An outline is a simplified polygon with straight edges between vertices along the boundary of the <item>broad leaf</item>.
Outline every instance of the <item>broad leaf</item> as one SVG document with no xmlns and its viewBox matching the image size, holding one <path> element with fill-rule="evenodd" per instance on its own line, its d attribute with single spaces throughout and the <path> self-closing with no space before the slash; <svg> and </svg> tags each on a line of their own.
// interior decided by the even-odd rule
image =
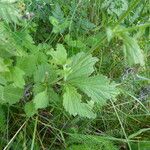
<svg viewBox="0 0 150 150">
<path fill-rule="evenodd" d="M 53 67 L 48 64 L 41 64 L 43 65 L 39 65 L 37 70 L 35 71 L 34 76 L 34 80 L 36 83 L 43 82 L 41 83 L 45 82 L 49 82 L 50 83 L 57 79 L 57 75 L 56 72 Z"/>
<path fill-rule="evenodd" d="M 38 95 L 37 94 L 42 92 L 45 91 L 45 85 L 42 83 L 35 83 L 33 86 L 33 91 L 34 95 Z"/>
<path fill-rule="evenodd" d="M 60 23 L 58 19 L 52 16 L 50 16 L 49 19 L 52 25 L 53 25 L 53 28 L 52 32 L 55 33 L 63 33 L 65 30 L 69 25 L 69 21 L 66 19 L 65 18 L 64 22 Z"/>
<path fill-rule="evenodd" d="M 25 112 L 28 117 L 32 117 L 33 115 L 37 113 L 37 111 L 35 107 L 35 103 L 34 105 L 33 101 L 29 101 L 31 102 L 27 102 L 24 109 L 25 109 Z"/>
<path fill-rule="evenodd" d="M 66 110 L 67 111 L 72 115 L 74 116 L 79 115 L 83 117 L 91 118 L 95 118 L 97 116 L 92 112 L 92 108 L 89 104 L 81 102 L 81 96 L 74 87 L 70 86 L 66 86 L 66 90 L 63 96 L 63 105 Z"/>
<path fill-rule="evenodd" d="M 23 72 L 20 68 L 16 67 L 12 67 L 11 69 L 10 67 L 10 71 L 5 73 L 5 78 L 6 78 L 8 82 L 13 82 L 13 85 L 16 87 L 22 88 L 23 89 L 25 84 L 24 75 L 25 75 L 24 70 Z"/>
<path fill-rule="evenodd" d="M 52 87 L 48 87 L 47 92 L 47 93 L 49 100 L 50 103 L 54 103 L 54 104 L 58 105 L 59 102 L 60 104 L 60 96 L 59 98 L 60 94 L 59 96 Z M 45 89 L 45 85 L 43 84 L 35 84 L 33 90 L 33 91 L 36 96 L 37 94 L 44 91 Z"/>
<path fill-rule="evenodd" d="M 79 53 L 73 57 L 72 56 L 71 62 L 72 62 L 70 66 L 69 65 L 70 69 L 70 72 L 67 78 L 67 80 L 71 80 L 75 78 L 78 78 L 84 76 L 88 76 L 92 74 L 94 70 L 93 65 L 94 67 L 94 64 L 99 60 L 95 57 L 92 57 L 92 55 L 88 55 L 82 52 L 80 53 Z"/>
<path fill-rule="evenodd" d="M 31 76 L 34 72 L 36 69 L 37 60 L 35 56 L 36 55 L 27 55 L 27 56 L 20 58 L 20 56 L 17 60 L 17 65 L 20 69 L 24 71 L 26 76 Z"/>
<path fill-rule="evenodd" d="M 7 22 L 10 23 L 8 22 L 13 22 L 17 23 L 20 18 L 19 12 L 16 8 L 14 4 L 14 1 L 10 0 L 1 0 L 0 3 L 0 20 L 2 18 L 3 19 Z"/>
<path fill-rule="evenodd" d="M 1 72 L 5 72 L 9 71 L 8 67 L 7 66 L 4 62 L 3 58 L 0 57 L 0 74 Z"/>
<path fill-rule="evenodd" d="M 27 40 L 25 41 L 24 42 L 25 38 L 24 40 L 24 36 L 25 35 L 21 36 L 21 32 L 19 35 L 15 35 L 18 33 L 14 31 L 13 32 L 10 26 L 5 24 L 4 22 L 0 22 L 0 52 L 1 50 L 0 56 L 7 58 L 9 58 L 13 56 L 22 56 L 26 54 L 24 45 L 21 44 L 23 43 L 28 43 Z M 27 45 L 29 44 L 25 44 Z"/>
<path fill-rule="evenodd" d="M 79 38 L 81 39 L 73 40 L 69 34 L 65 36 L 65 41 L 68 45 L 69 46 L 71 47 L 80 49 L 85 50 L 87 49 L 86 45 L 83 41 L 83 39 Z"/>
<path fill-rule="evenodd" d="M 20 68 L 16 67 L 15 67 L 13 71 L 13 75 L 12 73 L 14 84 L 16 87 L 23 88 L 25 84 L 24 75 L 25 75 L 24 70 L 23 72 Z"/>
<path fill-rule="evenodd" d="M 21 99 L 23 95 L 23 90 L 19 88 L 17 88 L 12 85 L 9 85 L 4 87 L 3 95 L 3 99 L 5 103 L 9 103 L 11 105 L 16 103 L 19 102 L 20 98 Z"/>
<path fill-rule="evenodd" d="M 0 84 L 5 85 L 7 81 L 6 80 L 4 77 L 0 75 Z"/>
<path fill-rule="evenodd" d="M 5 103 L 3 96 L 4 92 L 4 86 L 1 86 L 0 84 L 0 104 Z"/>
<path fill-rule="evenodd" d="M 125 35 L 123 39 L 124 43 L 124 51 L 125 59 L 129 66 L 132 66 L 138 64 L 142 66 L 146 65 L 145 64 L 144 57 L 143 53 L 138 44 L 136 40 L 136 39 L 133 38 L 126 35 Z"/>
<path fill-rule="evenodd" d="M 65 18 L 64 15 L 63 11 L 61 9 L 60 5 L 56 4 L 55 7 L 54 11 L 52 11 L 52 13 L 53 15 L 49 17 L 50 22 L 53 26 L 53 28 L 52 32 L 55 33 L 63 33 L 65 30 L 69 25 L 69 23 L 68 18 Z"/>
<path fill-rule="evenodd" d="M 128 6 L 128 1 L 126 0 L 104 0 L 102 4 L 102 8 L 108 11 L 106 12 L 111 15 L 114 14 L 116 14 L 118 16 L 122 15 L 126 10 L 127 12 Z"/>
<path fill-rule="evenodd" d="M 52 48 L 52 50 L 51 53 L 50 53 L 53 58 L 55 64 L 60 65 L 64 65 L 67 59 L 67 54 L 65 49 L 63 45 L 61 44 L 57 44 L 57 47 L 55 52 Z"/>
<path fill-rule="evenodd" d="M 48 91 L 48 93 L 49 99 L 51 103 L 55 103 L 57 106 L 60 101 L 60 95 L 56 93 L 54 89 L 53 88 L 49 88 Z"/>
<path fill-rule="evenodd" d="M 102 75 L 99 75 L 97 76 L 85 78 L 84 76 L 84 78 L 80 78 L 76 79 L 70 81 L 69 83 L 77 87 L 85 93 L 90 97 L 91 97 L 92 100 L 98 102 L 103 105 L 105 104 L 107 99 L 114 99 L 119 93 L 118 89 L 116 89 L 116 84 L 114 83 L 110 83 L 110 80 L 106 77 Z"/>
<path fill-rule="evenodd" d="M 35 103 L 35 108 L 37 109 L 42 108 L 46 108 L 48 106 L 49 102 L 48 95 L 47 96 L 47 91 L 46 90 L 42 92 L 41 92 L 36 95 L 35 96 L 33 100 L 34 105 Z"/>
</svg>

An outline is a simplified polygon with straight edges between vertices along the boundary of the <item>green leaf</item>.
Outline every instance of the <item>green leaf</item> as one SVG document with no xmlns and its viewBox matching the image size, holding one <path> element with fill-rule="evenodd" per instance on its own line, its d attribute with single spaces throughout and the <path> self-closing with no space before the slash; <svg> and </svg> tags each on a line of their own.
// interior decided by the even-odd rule
<svg viewBox="0 0 150 150">
<path fill-rule="evenodd" d="M 48 95 L 51 103 L 54 103 L 58 105 L 58 104 L 60 101 L 60 96 L 55 92 L 53 88 L 49 88 L 48 91 Z"/>
<path fill-rule="evenodd" d="M 107 11 L 107 13 L 111 15 L 114 14 L 116 14 L 118 16 L 122 15 L 126 10 L 127 12 L 128 6 L 128 1 L 126 0 L 104 0 L 102 4 L 102 9 L 108 10 Z"/>
<path fill-rule="evenodd" d="M 95 28 L 97 26 L 88 19 L 83 18 L 81 19 L 80 17 L 79 22 L 79 23 L 82 29 L 86 30 L 88 30 L 86 31 L 91 30 Z"/>
<path fill-rule="evenodd" d="M 24 70 L 23 72 L 20 68 L 16 67 L 15 67 L 13 71 L 13 75 L 12 73 L 14 84 L 16 87 L 23 88 L 25 84 L 24 75 L 25 75 Z"/>
<path fill-rule="evenodd" d="M 33 115 L 37 113 L 37 109 L 36 111 L 35 106 L 33 102 L 34 101 L 29 101 L 31 102 L 27 102 L 24 109 L 26 114 L 28 117 L 32 117 Z"/>
<path fill-rule="evenodd" d="M 24 50 L 27 49 L 30 51 L 34 52 L 37 51 L 37 48 L 34 44 L 34 42 L 32 36 L 30 35 L 28 30 L 27 29 L 25 30 L 21 30 L 13 32 L 12 37 L 14 40 L 15 44 L 18 48 L 23 49 L 23 53 L 24 53 Z M 23 55 L 25 54 L 21 54 Z"/>
<path fill-rule="evenodd" d="M 136 40 L 136 39 L 133 38 L 127 35 L 125 35 L 124 37 L 123 35 L 124 47 L 124 51 L 125 59 L 129 66 L 132 66 L 138 64 L 142 66 L 145 66 L 144 56 L 142 51 L 139 46 Z"/>
<path fill-rule="evenodd" d="M 70 81 L 69 83 L 77 87 L 85 93 L 90 97 L 91 97 L 92 100 L 99 103 L 103 105 L 105 104 L 107 99 L 115 99 L 115 98 L 119 93 L 118 89 L 116 88 L 116 84 L 114 83 L 110 83 L 110 80 L 106 77 L 102 75 L 96 75 L 98 76 L 90 77 L 86 77 L 88 78 L 82 77 L 84 78 L 78 78 Z"/>
<path fill-rule="evenodd" d="M 19 102 L 20 98 L 21 99 L 23 95 L 23 90 L 19 88 L 15 87 L 12 85 L 7 85 L 9 86 L 5 86 L 4 89 L 3 94 L 3 98 L 5 103 L 9 103 L 11 105 L 16 103 Z"/>
<path fill-rule="evenodd" d="M 66 62 L 67 58 L 67 54 L 66 50 L 62 44 L 57 44 L 56 51 L 52 50 L 51 53 L 50 53 L 53 58 L 55 64 L 60 65 L 64 65 Z"/>
<path fill-rule="evenodd" d="M 64 22 L 60 23 L 58 19 L 52 16 L 49 17 L 50 22 L 53 26 L 53 28 L 52 32 L 55 33 L 63 33 L 65 30 L 69 25 L 69 21 L 66 19 L 65 18 Z"/>
<path fill-rule="evenodd" d="M 0 104 L 1 104 L 5 103 L 3 95 L 4 93 L 4 86 L 1 86 L 0 84 Z"/>
<path fill-rule="evenodd" d="M 99 60 L 95 57 L 92 57 L 92 55 L 88 55 L 82 52 L 80 53 L 79 53 L 73 57 L 71 58 L 71 62 L 72 62 L 70 66 L 69 65 L 70 69 L 70 72 L 68 76 L 67 75 L 67 80 L 70 80 L 84 76 L 86 77 L 90 75 L 94 72 L 94 66 L 93 68 L 94 64 Z"/>
<path fill-rule="evenodd" d="M 11 69 L 10 67 L 10 71 L 6 73 L 5 74 L 5 78 L 6 78 L 8 82 L 13 82 L 13 85 L 16 87 L 22 88 L 23 89 L 25 84 L 24 75 L 25 75 L 24 70 L 23 72 L 20 68 L 16 67 L 12 67 Z"/>
<path fill-rule="evenodd" d="M 18 32 L 14 31 L 12 31 L 12 28 L 7 24 L 3 22 L 0 22 L 0 46 L 1 56 L 5 56 L 5 58 L 9 58 L 13 56 L 21 56 L 25 55 L 26 51 L 25 52 L 25 48 L 24 46 L 26 45 L 22 45 L 22 43 L 26 43 L 27 46 L 28 41 L 23 41 L 25 40 L 24 35 L 22 37 L 21 32 L 19 35 Z"/>
<path fill-rule="evenodd" d="M 48 64 L 41 64 L 43 65 L 39 65 L 37 70 L 35 71 L 34 76 L 34 81 L 37 83 L 42 82 L 40 83 L 49 82 L 50 83 L 57 79 L 57 75 L 56 72 L 52 66 Z"/>
<path fill-rule="evenodd" d="M 1 72 L 5 72 L 9 71 L 8 67 L 7 66 L 4 62 L 3 58 L 0 57 L 0 74 Z"/>
<path fill-rule="evenodd" d="M 14 1 L 10 0 L 1 0 L 0 3 L 0 20 L 1 18 L 4 19 L 7 23 L 12 22 L 13 22 L 17 23 L 20 18 L 19 12 L 16 8 L 14 4 Z"/>
<path fill-rule="evenodd" d="M 52 32 L 55 33 L 63 33 L 65 30 L 69 25 L 69 23 L 68 18 L 65 18 L 64 15 L 63 11 L 61 9 L 60 5 L 56 4 L 55 7 L 54 11 L 52 11 L 52 13 L 53 15 L 49 17 L 50 22 L 53 26 L 53 28 Z"/>
<path fill-rule="evenodd" d="M 78 38 L 77 40 L 73 40 L 69 34 L 65 36 L 65 41 L 68 45 L 69 46 L 72 48 L 72 47 L 80 49 L 85 50 L 87 49 L 86 45 L 83 41 L 83 39 L 79 38 L 81 39 Z"/>
<path fill-rule="evenodd" d="M 66 90 L 63 96 L 63 105 L 67 112 L 68 111 L 71 115 L 75 116 L 78 115 L 84 117 L 90 118 L 94 118 L 97 116 L 92 112 L 92 108 L 91 105 L 90 105 L 86 103 L 81 102 L 81 96 L 74 87 L 70 86 L 66 86 L 66 87 L 65 91 Z"/>
<path fill-rule="evenodd" d="M 44 91 L 45 89 L 45 85 L 40 83 L 35 83 L 33 87 L 33 91 L 34 95 L 38 95 L 37 94 Z"/>
<path fill-rule="evenodd" d="M 111 28 L 106 28 L 106 33 L 108 41 L 109 42 L 110 42 L 114 35 L 114 34 Z"/>
<path fill-rule="evenodd" d="M 47 94 L 49 98 L 49 102 L 54 104 L 58 105 L 59 102 L 60 104 L 60 96 L 56 93 L 52 87 L 48 87 L 47 92 Z M 45 89 L 45 85 L 43 84 L 34 84 L 33 93 L 36 95 L 39 93 L 44 91 Z"/>
<path fill-rule="evenodd" d="M 5 85 L 6 85 L 7 82 L 5 78 L 4 77 L 0 75 L 0 84 Z"/>
<path fill-rule="evenodd" d="M 17 60 L 17 65 L 20 69 L 24 71 L 26 76 L 31 76 L 34 72 L 36 69 L 37 60 L 35 55 L 29 55 L 25 56 L 20 58 L 20 56 Z"/>
<path fill-rule="evenodd" d="M 49 102 L 48 95 L 47 94 L 47 90 L 46 90 L 42 92 L 41 92 L 36 95 L 35 96 L 33 100 L 34 105 L 35 103 L 35 108 L 37 109 L 42 108 L 46 108 L 48 106 Z"/>
</svg>

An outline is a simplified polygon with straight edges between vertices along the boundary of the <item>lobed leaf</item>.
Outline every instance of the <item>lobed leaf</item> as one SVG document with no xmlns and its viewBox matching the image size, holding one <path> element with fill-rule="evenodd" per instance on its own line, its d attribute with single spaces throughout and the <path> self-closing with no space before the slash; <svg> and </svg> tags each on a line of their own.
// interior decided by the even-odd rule
<svg viewBox="0 0 150 150">
<path fill-rule="evenodd" d="M 63 96 L 63 105 L 67 112 L 68 111 L 71 115 L 75 116 L 78 115 L 84 117 L 91 118 L 95 118 L 96 116 L 92 111 L 92 107 L 87 103 L 85 103 L 81 102 L 81 96 L 74 87 L 70 86 L 66 86 L 64 95 Z"/>
<path fill-rule="evenodd" d="M 9 71 L 9 69 L 5 63 L 4 64 L 4 59 L 0 57 L 0 73 L 7 72 Z"/>
<path fill-rule="evenodd" d="M 66 50 L 62 44 L 57 44 L 56 51 L 52 50 L 51 53 L 50 53 L 53 58 L 55 64 L 60 65 L 64 65 L 67 59 L 67 54 Z"/>
<path fill-rule="evenodd" d="M 57 79 L 57 75 L 56 72 L 52 66 L 48 64 L 42 64 L 41 66 L 40 64 L 34 74 L 34 81 L 37 83 L 43 82 L 41 83 L 48 82 L 50 83 Z"/>
<path fill-rule="evenodd" d="M 32 117 L 33 115 L 37 113 L 37 111 L 35 107 L 35 103 L 34 105 L 33 101 L 29 101 L 31 102 L 27 102 L 24 109 L 26 114 L 28 117 Z"/>
<path fill-rule="evenodd" d="M 42 92 L 41 92 L 36 95 L 35 96 L 33 100 L 34 105 L 35 103 L 35 108 L 37 109 L 42 108 L 46 108 L 48 106 L 49 102 L 48 95 L 47 96 L 47 91 L 46 90 Z"/>
<path fill-rule="evenodd" d="M 15 86 L 21 88 L 23 88 L 25 84 L 24 75 L 25 75 L 24 70 L 23 72 L 20 68 L 16 67 L 15 67 L 12 74 L 13 79 L 14 83 Z"/>
<path fill-rule="evenodd" d="M 20 98 L 21 99 L 23 95 L 23 90 L 19 88 L 15 87 L 12 85 L 7 85 L 9 86 L 5 86 L 3 90 L 3 103 L 9 103 L 11 105 L 16 103 L 19 102 Z"/>
<path fill-rule="evenodd" d="M 102 75 L 96 75 L 98 76 L 88 77 L 83 77 L 75 79 L 70 81 L 69 83 L 75 86 L 85 93 L 90 97 L 91 97 L 92 100 L 101 104 L 102 105 L 104 105 L 105 104 L 107 99 L 115 99 L 115 98 L 119 93 L 118 89 L 116 88 L 116 84 L 114 83 L 110 83 L 110 80 L 106 77 Z"/>
<path fill-rule="evenodd" d="M 94 64 L 99 60 L 95 57 L 92 57 L 91 53 L 90 55 L 85 54 L 87 53 L 80 52 L 82 53 L 79 53 L 73 57 L 71 58 L 71 62 L 72 62 L 70 66 L 69 65 L 70 69 L 70 72 L 68 76 L 67 77 L 67 81 L 77 78 L 84 76 L 87 77 L 93 73 L 94 71 L 94 66 L 93 68 Z"/>
<path fill-rule="evenodd" d="M 132 66 L 138 64 L 141 66 L 145 66 L 144 56 L 142 51 L 139 46 L 136 39 L 133 38 L 127 35 L 125 35 L 124 37 L 123 35 L 124 47 L 124 51 L 125 59 L 129 66 Z"/>
<path fill-rule="evenodd" d="M 13 3 L 15 1 L 10 0 L 12 1 L 8 0 L 1 0 L 0 3 L 0 20 L 1 18 L 7 22 L 7 23 L 12 22 L 18 23 L 18 21 L 20 18 L 20 16 L 19 11 L 18 11 Z"/>
</svg>

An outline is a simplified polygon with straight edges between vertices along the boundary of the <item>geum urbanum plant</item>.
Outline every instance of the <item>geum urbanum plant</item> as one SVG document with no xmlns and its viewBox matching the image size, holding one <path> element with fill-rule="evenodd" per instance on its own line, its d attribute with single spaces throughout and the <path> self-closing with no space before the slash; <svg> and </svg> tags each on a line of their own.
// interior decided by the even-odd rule
<svg viewBox="0 0 150 150">
<path fill-rule="evenodd" d="M 52 57 L 51 61 L 50 64 L 40 66 L 36 72 L 34 78 L 35 82 L 40 82 L 38 81 L 43 80 L 45 82 L 49 82 L 44 90 L 36 95 L 35 96 L 32 101 L 27 103 L 25 107 L 25 111 L 29 116 L 34 114 L 33 111 L 33 106 L 35 109 L 35 113 L 38 108 L 44 108 L 48 106 L 49 104 L 49 99 L 51 99 L 51 93 L 49 93 L 48 86 L 52 86 L 50 88 L 54 87 L 54 83 L 60 86 L 62 90 L 61 94 L 63 95 L 63 105 L 65 109 L 69 114 L 74 116 L 78 115 L 82 117 L 93 118 L 97 117 L 96 116 L 92 109 L 93 109 L 94 103 L 100 103 L 101 105 L 105 105 L 107 100 L 109 99 L 113 99 L 113 101 L 118 94 L 119 94 L 119 90 L 116 88 L 116 84 L 114 82 L 110 82 L 110 80 L 106 77 L 102 75 L 98 75 L 92 76 L 91 75 L 94 71 L 94 67 L 95 63 L 99 60 L 95 57 L 92 57 L 92 55 L 81 52 L 77 54 L 70 58 L 67 58 L 67 54 L 66 50 L 62 44 L 57 44 L 56 50 L 52 49 L 48 52 Z M 81 92 L 85 93 L 90 99 L 90 100 L 83 101 L 82 98 Z M 54 69 L 55 67 L 55 72 L 51 73 L 52 68 Z M 55 73 L 58 74 L 57 78 L 55 78 Z M 53 67 L 50 67 L 52 65 L 49 65 L 53 63 Z M 52 79 L 47 79 L 50 78 Z"/>
<path fill-rule="evenodd" d="M 31 36 L 27 31 L 17 32 L 9 32 L 5 29 L 5 25 L 2 20 L 1 25 L 1 30 L 0 39 L 6 42 L 0 42 L 2 51 L 6 50 L 12 55 L 5 57 L 1 53 L 0 62 L 0 92 L 1 104 L 9 103 L 9 105 L 15 104 L 21 100 L 24 95 L 24 88 L 27 82 L 32 82 L 33 86 L 33 96 L 28 103 L 25 100 L 25 111 L 28 117 L 36 114 L 38 109 L 45 108 L 49 106 L 51 102 L 57 99 L 55 96 L 58 94 L 63 100 L 63 105 L 67 112 L 74 116 L 78 115 L 84 117 L 95 118 L 96 116 L 93 110 L 94 104 L 97 103 L 101 104 L 103 107 L 108 99 L 115 100 L 115 97 L 119 94 L 119 90 L 116 88 L 116 84 L 112 82 L 106 77 L 102 75 L 92 75 L 94 72 L 94 66 L 98 59 L 89 54 L 82 52 L 77 54 L 70 58 L 68 58 L 66 50 L 62 44 L 57 44 L 56 50 L 52 49 L 45 54 L 43 49 L 38 50 L 39 46 L 35 46 Z M 129 34 L 123 33 L 119 31 L 114 31 L 108 30 L 107 34 L 109 38 L 107 39 L 111 40 L 113 34 L 123 40 L 124 46 L 124 53 L 127 64 L 130 66 L 137 64 L 144 66 L 144 57 L 142 51 L 138 45 L 137 40 L 129 36 Z M 8 23 L 14 21 L 16 24 L 20 18 L 19 14 L 15 6 L 15 3 L 7 3 L 2 1 L 0 5 L 4 6 L 8 5 L 9 7 L 0 7 L 0 12 L 15 12 L 16 19 L 12 18 L 12 13 L 5 15 L 1 15 L 0 17 Z M 10 44 L 8 47 L 8 43 L 12 43 L 14 48 L 10 48 Z M 83 93 L 87 95 L 87 100 L 84 95 L 82 98 Z M 6 11 L 10 6 L 11 11 Z M 25 49 L 29 49 L 26 52 Z M 73 41 L 71 44 L 74 45 Z M 22 41 L 19 37 L 21 37 Z"/>
<path fill-rule="evenodd" d="M 7 104 L 12 105 L 19 102 L 19 101 L 24 100 L 25 104 L 25 111 L 28 117 L 30 117 L 37 113 L 37 110 L 48 107 L 52 101 L 57 101 L 58 94 L 61 98 L 59 100 L 63 99 L 63 105 L 65 109 L 69 114 L 74 116 L 78 115 L 82 117 L 93 118 L 97 117 L 93 110 L 94 103 L 98 103 L 105 106 L 107 99 L 114 99 L 119 93 L 115 83 L 110 81 L 108 78 L 102 75 L 91 76 L 94 71 L 94 66 L 98 59 L 89 54 L 81 52 L 68 59 L 66 50 L 62 44 L 57 44 L 56 50 L 52 49 L 47 51 L 46 53 L 41 49 L 39 52 L 38 48 L 35 52 L 35 45 L 31 47 L 33 49 L 30 54 L 16 55 L 15 63 L 11 64 L 14 62 L 13 57 L 7 58 L 7 62 L 4 58 L 0 57 L 0 74 L 1 72 L 0 81 L 0 94 L 1 104 Z M 29 83 L 32 83 L 33 87 L 32 91 L 33 95 L 30 99 L 26 100 L 24 98 L 26 95 L 24 87 Z M 81 93 L 85 93 L 89 98 L 83 100 Z"/>
<path fill-rule="evenodd" d="M 62 44 L 57 44 L 56 50 L 52 49 L 47 52 L 47 56 L 50 56 L 47 60 L 36 65 L 32 66 L 34 62 L 32 55 L 21 59 L 18 58 L 16 65 L 12 67 L 1 65 L 5 62 L 1 58 L 0 64 L 4 70 L 3 71 L 1 78 L 8 82 L 0 85 L 1 104 L 7 104 L 11 105 L 16 103 L 23 99 L 24 95 L 24 87 L 26 83 L 27 78 L 30 76 L 33 87 L 33 96 L 32 100 L 25 102 L 25 111 L 28 117 L 30 117 L 37 113 L 37 110 L 48 107 L 52 101 L 56 101 L 57 93 L 63 100 L 63 105 L 65 109 L 69 114 L 74 116 L 78 115 L 82 117 L 93 118 L 97 117 L 93 111 L 94 103 L 98 103 L 105 106 L 107 99 L 114 99 L 119 93 L 115 83 L 110 81 L 108 78 L 102 75 L 91 76 L 94 71 L 94 66 L 98 59 L 89 54 L 81 52 L 68 59 L 66 50 Z M 82 100 L 81 92 L 85 93 L 90 99 Z M 26 69 L 31 68 L 30 70 L 34 75 L 26 74 Z M 56 91 L 55 87 L 59 87 Z M 37 57 L 38 62 L 40 57 Z M 28 60 L 31 57 L 31 61 Z"/>
</svg>

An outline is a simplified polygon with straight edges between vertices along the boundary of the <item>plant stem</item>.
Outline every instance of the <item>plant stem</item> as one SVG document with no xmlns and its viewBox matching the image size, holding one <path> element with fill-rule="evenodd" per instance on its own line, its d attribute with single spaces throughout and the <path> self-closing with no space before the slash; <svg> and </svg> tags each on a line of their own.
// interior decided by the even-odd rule
<svg viewBox="0 0 150 150">
<path fill-rule="evenodd" d="M 38 117 L 37 115 L 35 122 L 35 124 L 34 129 L 32 142 L 31 149 L 32 150 L 34 149 L 35 138 L 37 127 Z"/>
<path fill-rule="evenodd" d="M 148 27 L 150 26 L 150 23 L 145 23 L 147 24 L 143 24 L 131 27 L 120 30 L 116 31 L 116 33 L 130 31 L 135 30 Z"/>
</svg>

